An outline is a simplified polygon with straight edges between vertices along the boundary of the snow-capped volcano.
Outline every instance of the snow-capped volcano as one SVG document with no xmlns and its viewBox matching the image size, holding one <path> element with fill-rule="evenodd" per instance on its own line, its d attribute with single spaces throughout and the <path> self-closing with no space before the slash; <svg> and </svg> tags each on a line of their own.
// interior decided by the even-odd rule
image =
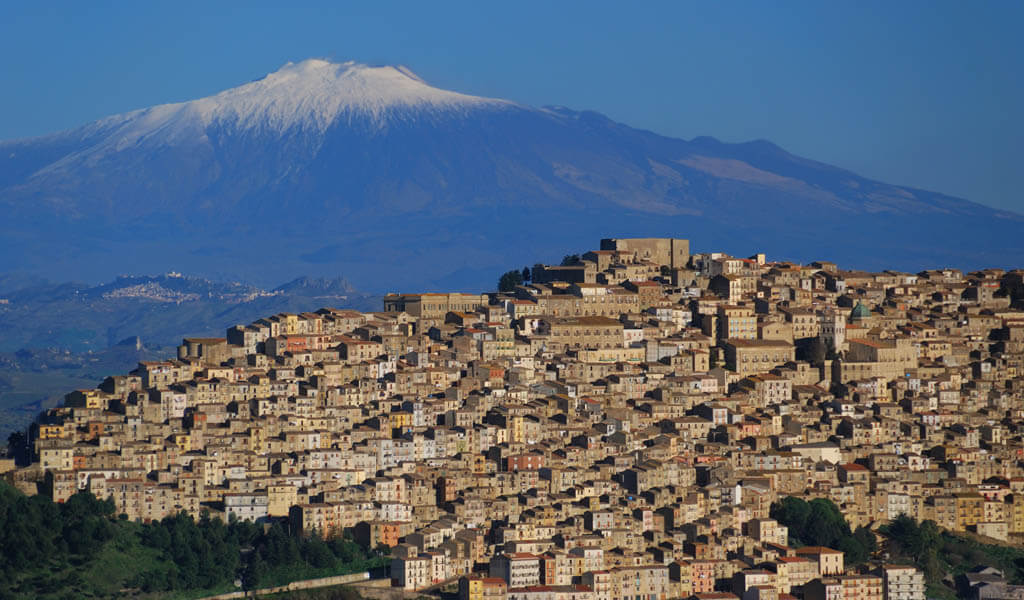
<svg viewBox="0 0 1024 600">
<path fill-rule="evenodd" d="M 267 282 L 301 274 L 347 276 L 362 289 L 393 289 L 396 280 L 483 288 L 498 271 L 594 246 L 599 237 L 671 235 L 692 238 L 694 248 L 746 252 L 761 250 L 799 260 L 829 258 L 864 267 L 980 266 L 1024 262 L 1019 232 L 1022 217 L 944 195 L 871 181 L 835 167 L 796 157 L 765 141 L 729 145 L 707 137 L 686 141 L 634 129 L 593 113 L 560 108 L 541 109 L 434 88 L 405 68 L 313 60 L 287 65 L 261 79 L 200 99 L 133 111 L 39 138 L 0 143 L 0 258 L 15 269 L 57 278 L 107 278 L 119 272 L 173 270 Z"/>
<path fill-rule="evenodd" d="M 104 135 L 104 141 L 51 165 L 50 170 L 65 169 L 74 159 L 93 161 L 98 154 L 120 151 L 139 144 L 156 145 L 205 142 L 208 130 L 212 128 L 223 131 L 321 136 L 338 121 L 380 131 L 393 119 L 435 119 L 456 114 L 465 114 L 475 109 L 513 106 L 512 102 L 468 95 L 432 87 L 405 66 L 369 66 L 354 62 L 335 63 L 320 59 L 309 59 L 298 63 L 289 63 L 260 79 L 201 99 L 161 105 L 108 117 L 80 129 L 81 136 Z"/>
<path fill-rule="evenodd" d="M 473 96 L 432 87 L 404 66 L 373 67 L 353 62 L 335 63 L 319 59 L 310 59 L 297 63 L 290 63 L 260 79 L 206 98 L 180 103 L 162 105 L 109 118 L 98 123 L 103 126 L 122 122 L 132 125 L 132 134 L 138 137 L 159 132 L 176 132 L 183 127 L 204 129 L 214 124 L 245 130 L 268 130 L 282 132 L 293 129 L 322 133 L 340 118 L 348 120 L 363 118 L 382 126 L 391 112 L 413 110 L 422 111 L 463 112 L 476 108 L 510 105 L 507 101 Z"/>
</svg>

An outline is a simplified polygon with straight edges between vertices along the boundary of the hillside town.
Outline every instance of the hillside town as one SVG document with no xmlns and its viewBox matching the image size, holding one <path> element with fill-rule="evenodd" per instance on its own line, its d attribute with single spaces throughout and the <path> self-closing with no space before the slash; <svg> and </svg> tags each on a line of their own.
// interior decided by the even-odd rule
<svg viewBox="0 0 1024 600">
<path fill-rule="evenodd" d="M 523 270 L 516 284 L 501 292 L 389 294 L 378 313 L 328 308 L 302 314 L 277 314 L 228 329 L 224 338 L 185 338 L 174 360 L 143 362 L 130 374 L 110 376 L 96 389 L 76 390 L 38 419 L 26 437 L 29 464 L 0 461 L 5 478 L 26 493 L 43 493 L 62 503 L 81 490 L 111 500 L 129 520 L 152 521 L 184 511 L 232 520 L 285 521 L 297 535 L 352 536 L 362 545 L 389 553 L 393 586 L 414 592 L 456 581 L 461 600 L 786 600 L 924 600 L 925 576 L 917 567 L 887 562 L 881 552 L 859 565 L 846 564 L 841 548 L 791 545 L 788 527 L 772 516 L 772 506 L 788 497 L 829 499 L 852 527 L 874 531 L 902 515 L 998 543 L 1024 542 L 1024 311 L 1011 290 L 1024 289 L 1024 270 L 864 272 L 821 261 L 805 265 L 692 251 L 684 238 L 602 239 L 598 249 Z M 975 597 L 1019 597 L 1024 591 L 993 577 L 976 577 Z"/>
</svg>

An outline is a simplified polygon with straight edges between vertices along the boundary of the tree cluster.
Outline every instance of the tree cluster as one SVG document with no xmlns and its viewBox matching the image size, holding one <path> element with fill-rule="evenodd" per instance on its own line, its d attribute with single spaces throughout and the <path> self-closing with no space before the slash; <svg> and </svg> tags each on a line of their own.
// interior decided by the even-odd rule
<svg viewBox="0 0 1024 600">
<path fill-rule="evenodd" d="M 498 284 L 498 290 L 501 292 L 510 292 L 514 290 L 516 286 L 521 285 L 531 280 L 531 271 L 529 267 L 525 267 L 520 271 L 514 270 L 508 271 L 501 275 Z"/>
<path fill-rule="evenodd" d="M 788 497 L 772 505 L 770 513 L 772 518 L 789 528 L 789 541 L 792 546 L 826 546 L 843 552 L 845 564 L 856 565 L 867 561 L 877 549 L 877 542 L 874 534 L 868 529 L 862 526 L 853 531 L 836 505 L 828 499 L 817 498 L 807 502 L 797 497 Z"/>
<path fill-rule="evenodd" d="M 66 503 L 58 505 L 42 495 L 27 497 L 8 485 L 0 482 L 0 549 L 0 575 L 5 583 L 18 572 L 52 563 L 58 565 L 82 560 L 114 536 L 114 525 L 111 519 L 115 506 L 109 501 L 99 501 L 90 494 L 75 494 Z"/>
<path fill-rule="evenodd" d="M 957 576 L 975 567 L 992 566 L 1002 571 L 1009 582 L 1016 584 L 1024 583 L 1024 550 L 1013 547 L 988 544 L 943 530 L 934 521 L 928 520 L 919 522 L 907 515 L 901 515 L 879 529 L 889 540 L 888 548 L 894 561 L 915 564 L 924 574 L 926 580 L 935 591 L 943 592 L 942 582 L 949 575 Z M 969 595 L 967 590 L 961 590 L 961 598 Z"/>
<path fill-rule="evenodd" d="M 501 292 L 512 292 L 518 285 L 522 285 L 524 281 L 521 272 L 517 270 L 511 270 L 501 275 L 498 284 L 498 290 Z"/>
<path fill-rule="evenodd" d="M 383 561 L 348 538 L 339 537 L 325 541 L 316 535 L 307 538 L 292 536 L 281 523 L 275 522 L 266 527 L 248 522 L 234 520 L 229 524 L 204 516 L 197 522 L 185 512 L 142 527 L 142 544 L 159 550 L 171 562 L 140 574 L 135 584 L 145 591 L 208 589 L 240 578 L 245 590 L 281 584 L 300 579 L 357 572 L 381 566 Z"/>
<path fill-rule="evenodd" d="M 245 522 L 235 522 L 227 525 L 204 514 L 198 523 L 184 512 L 141 527 L 140 536 L 143 545 L 158 550 L 160 555 L 168 560 L 138 575 L 133 583 L 147 592 L 154 591 L 194 589 L 208 589 L 234 580 L 240 564 L 240 548 L 248 544 L 258 535 L 259 529 L 256 525 Z"/>
<path fill-rule="evenodd" d="M 149 524 L 137 524 L 117 517 L 113 501 L 100 501 L 88 492 L 79 492 L 61 505 L 42 495 L 26 496 L 7 484 L 0 481 L 0 593 L 0 597 L 40 597 L 74 591 L 78 595 L 86 594 L 82 578 L 101 579 L 107 575 L 96 575 L 106 553 L 124 561 L 118 572 L 119 582 L 146 592 L 157 592 L 230 588 L 239 578 L 246 589 L 284 584 L 296 580 L 372 570 L 386 564 L 379 549 L 364 549 L 348 536 L 324 540 L 317 535 L 307 538 L 291 535 L 286 524 L 276 522 L 266 525 L 234 520 L 227 524 L 204 513 L 198 522 L 185 512 Z M 104 593 L 91 587 L 89 593 Z"/>
<path fill-rule="evenodd" d="M 914 519 L 906 515 L 901 515 L 881 528 L 883 532 L 887 535 L 892 542 L 893 549 L 897 555 L 910 558 L 925 574 L 927 579 L 940 579 L 943 572 L 937 551 L 943 546 L 940 530 L 934 521 L 928 520 L 919 523 Z"/>
<path fill-rule="evenodd" d="M 1016 307 L 1024 306 L 1024 278 L 1019 274 L 1010 273 L 1003 277 L 1001 281 L 1000 289 L 999 293 L 1007 295 L 1010 297 L 1012 305 Z"/>
</svg>

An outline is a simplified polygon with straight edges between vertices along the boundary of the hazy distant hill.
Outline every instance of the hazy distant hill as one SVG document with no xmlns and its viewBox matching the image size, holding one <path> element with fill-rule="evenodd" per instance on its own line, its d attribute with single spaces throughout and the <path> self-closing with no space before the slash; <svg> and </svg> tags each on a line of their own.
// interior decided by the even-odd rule
<svg viewBox="0 0 1024 600">
<path fill-rule="evenodd" d="M 267 285 L 305 273 L 316 275 L 343 273 L 361 289 L 406 291 L 426 287 L 480 288 L 493 286 L 493 272 L 594 245 L 600 236 L 671 235 L 693 239 L 693 248 L 748 253 L 770 247 L 782 257 L 806 261 L 825 256 L 851 266 L 912 269 L 941 265 L 966 267 L 1019 265 L 1024 262 L 1023 217 L 939 194 L 871 181 L 842 169 L 795 156 L 764 140 L 732 145 L 705 136 L 687 141 L 630 128 L 593 112 L 533 107 L 432 88 L 406 69 L 312 60 L 288 65 L 261 79 L 204 99 L 138 110 L 40 138 L 0 142 L 0 256 L 8 265 L 53 279 L 107 280 L 116 273 L 179 270 L 219 279 L 242 279 Z"/>
<path fill-rule="evenodd" d="M 113 282 L 96 286 L 71 283 L 54 284 L 36 282 L 25 288 L 4 290 L 0 279 L 0 292 L 8 302 L 0 305 L 0 352 L 12 352 L 22 349 L 56 348 L 73 352 L 100 351 L 136 335 L 150 349 L 177 345 L 183 335 L 224 335 L 225 328 L 234 324 L 247 324 L 256 319 L 279 312 L 312 311 L 325 306 L 348 307 L 364 310 L 381 310 L 380 297 L 357 292 L 346 280 L 298 278 L 273 290 L 266 290 L 234 282 L 224 283 L 198 277 L 171 274 L 158 276 L 119 277 Z"/>
<path fill-rule="evenodd" d="M 41 408 L 55 406 L 71 389 L 95 387 L 106 375 L 131 371 L 139 361 L 171 358 L 184 335 L 223 336 L 228 326 L 250 322 L 278 312 L 312 311 L 325 306 L 372 311 L 381 309 L 380 297 L 361 293 L 344 279 L 297 278 L 270 291 L 236 282 L 219 282 L 199 277 L 172 274 L 156 276 L 126 276 L 98 286 L 70 283 L 56 284 L 25 276 L 0 276 L 0 297 L 8 301 L 0 306 L 0 440 L 28 424 Z"/>
</svg>

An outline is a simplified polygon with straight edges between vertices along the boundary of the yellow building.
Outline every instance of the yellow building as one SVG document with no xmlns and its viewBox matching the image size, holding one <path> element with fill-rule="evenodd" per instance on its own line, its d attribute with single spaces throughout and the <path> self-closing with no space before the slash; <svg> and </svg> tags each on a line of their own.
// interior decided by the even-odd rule
<svg viewBox="0 0 1024 600">
<path fill-rule="evenodd" d="M 882 592 L 883 584 L 881 577 L 874 575 L 852 575 L 839 578 L 842 586 L 842 593 L 843 600 L 882 600 L 883 596 Z"/>
<path fill-rule="evenodd" d="M 746 306 L 726 305 L 719 305 L 717 309 L 718 339 L 758 339 L 757 319 L 752 308 Z"/>
<path fill-rule="evenodd" d="M 190 434 L 182 433 L 178 433 L 171 436 L 171 440 L 178 448 L 182 452 L 190 452 L 192 449 L 192 437 Z"/>
<path fill-rule="evenodd" d="M 844 568 L 844 557 L 843 552 L 829 548 L 820 546 L 809 546 L 796 550 L 796 556 L 817 562 L 819 574 L 823 576 L 843 574 Z"/>
<path fill-rule="evenodd" d="M 550 317 L 540 320 L 539 333 L 549 336 L 550 344 L 556 348 L 577 349 L 594 349 L 622 347 L 624 343 L 623 331 L 625 326 L 618 320 L 606 317 L 594 316 L 587 317 L 572 317 L 562 318 Z"/>
<path fill-rule="evenodd" d="M 77 390 L 67 394 L 65 397 L 65 406 L 93 409 L 106 409 L 104 400 L 101 391 L 97 389 L 87 389 L 85 390 Z"/>
<path fill-rule="evenodd" d="M 288 516 L 290 507 L 298 503 L 298 490 L 294 485 L 271 485 L 267 487 L 268 497 L 268 515 L 272 517 L 284 517 Z"/>
<path fill-rule="evenodd" d="M 985 501 L 984 497 L 976 493 L 963 493 L 956 495 L 956 509 L 955 518 L 956 530 L 961 531 L 965 531 L 970 527 L 976 525 L 984 520 L 984 509 Z"/>
<path fill-rule="evenodd" d="M 917 366 L 917 351 L 909 339 L 901 338 L 889 340 L 858 338 L 847 339 L 848 350 L 843 359 L 834 363 L 834 377 L 841 382 L 879 377 L 889 380 L 900 378 Z"/>
<path fill-rule="evenodd" d="M 773 368 L 795 359 L 795 349 L 793 344 L 778 340 L 730 339 L 724 343 L 726 368 L 734 371 L 739 375 L 744 376 L 768 372 Z"/>
<path fill-rule="evenodd" d="M 459 581 L 459 600 L 504 600 L 507 590 L 507 584 L 503 579 L 495 577 L 486 577 L 478 575 L 462 576 Z"/>
<path fill-rule="evenodd" d="M 385 312 L 405 312 L 412 316 L 427 319 L 443 319 L 448 312 L 467 312 L 488 304 L 487 294 L 441 293 L 425 293 L 423 294 L 387 294 L 383 300 Z"/>
<path fill-rule="evenodd" d="M 587 350 L 580 350 L 575 354 L 578 361 L 585 363 L 614 363 L 618 362 L 637 363 L 643 363 L 646 353 L 645 349 L 641 348 L 623 348 L 606 348 Z"/>
</svg>

